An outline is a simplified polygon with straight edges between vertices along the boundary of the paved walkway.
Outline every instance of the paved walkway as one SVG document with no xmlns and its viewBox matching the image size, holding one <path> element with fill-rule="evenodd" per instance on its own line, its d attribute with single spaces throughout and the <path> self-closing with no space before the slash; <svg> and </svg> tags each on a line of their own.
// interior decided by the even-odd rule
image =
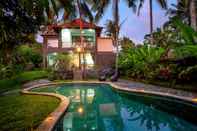
<svg viewBox="0 0 197 131">
<path fill-rule="evenodd" d="M 119 80 L 120 81 L 113 83 L 116 85 L 117 85 L 121 87 L 129 88 L 139 90 L 152 91 L 162 93 L 166 93 L 182 97 L 187 97 L 191 99 L 197 99 L 197 93 L 189 92 L 175 89 L 167 88 L 159 86 L 158 86 L 147 84 L 142 83 L 138 82 L 131 81 L 127 80 L 122 80 L 123 79 Z"/>
</svg>

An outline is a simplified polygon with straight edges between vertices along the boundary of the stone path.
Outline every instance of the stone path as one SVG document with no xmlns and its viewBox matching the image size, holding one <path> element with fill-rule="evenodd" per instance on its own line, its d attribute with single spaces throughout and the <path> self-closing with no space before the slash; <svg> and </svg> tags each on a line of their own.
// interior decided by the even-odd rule
<svg viewBox="0 0 197 131">
<path fill-rule="evenodd" d="M 46 79 L 38 79 L 40 80 L 36 80 L 26 83 L 27 84 L 23 84 L 23 88 L 26 88 L 34 85 L 41 84 L 45 84 L 50 83 L 52 82 Z"/>
<path fill-rule="evenodd" d="M 189 92 L 175 89 L 167 88 L 159 86 L 158 86 L 147 84 L 142 83 L 138 82 L 131 81 L 127 80 L 122 80 L 123 79 L 119 80 L 120 81 L 113 83 L 116 85 L 121 87 L 134 89 L 139 90 L 152 91 L 162 93 L 166 93 L 182 97 L 187 97 L 191 99 L 196 99 L 197 97 L 197 93 Z"/>
</svg>

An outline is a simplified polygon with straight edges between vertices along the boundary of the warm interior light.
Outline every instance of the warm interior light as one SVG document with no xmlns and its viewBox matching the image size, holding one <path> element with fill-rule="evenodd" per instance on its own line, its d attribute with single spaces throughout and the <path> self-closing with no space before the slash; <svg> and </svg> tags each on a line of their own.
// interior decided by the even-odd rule
<svg viewBox="0 0 197 131">
<path fill-rule="evenodd" d="M 81 107 L 78 108 L 78 113 L 82 114 L 83 112 L 83 108 Z"/>
<path fill-rule="evenodd" d="M 197 102 L 197 98 L 193 98 L 195 99 L 192 99 L 192 101 Z"/>
<path fill-rule="evenodd" d="M 80 53 L 81 52 L 81 48 L 79 47 L 77 47 L 77 52 Z"/>
</svg>

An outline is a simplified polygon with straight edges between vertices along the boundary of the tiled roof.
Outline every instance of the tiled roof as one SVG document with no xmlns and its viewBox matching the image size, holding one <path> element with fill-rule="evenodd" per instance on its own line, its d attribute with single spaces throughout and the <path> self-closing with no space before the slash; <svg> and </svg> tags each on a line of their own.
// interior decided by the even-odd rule
<svg viewBox="0 0 197 131">
<path fill-rule="evenodd" d="M 61 24 L 59 25 L 54 25 L 54 27 L 61 28 L 74 28 L 78 27 L 79 28 L 81 23 L 82 27 L 83 28 L 89 28 L 100 29 L 98 28 L 102 29 L 102 27 L 98 26 L 97 26 L 93 23 L 89 23 L 83 20 L 79 20 L 81 19 L 79 18 L 77 19 L 76 19 L 70 22 Z"/>
<path fill-rule="evenodd" d="M 52 24 L 47 26 L 44 30 L 42 34 L 43 36 L 50 35 L 50 36 L 53 35 L 57 35 L 57 34 L 56 30 L 64 28 L 80 28 L 80 23 L 82 26 L 82 28 L 88 29 L 86 28 L 96 29 L 96 32 L 100 35 L 102 28 L 103 27 L 98 26 L 93 23 L 90 23 L 80 19 L 79 17 L 78 19 L 76 19 L 70 22 L 66 22 L 59 24 L 61 23 L 57 24 Z"/>
</svg>

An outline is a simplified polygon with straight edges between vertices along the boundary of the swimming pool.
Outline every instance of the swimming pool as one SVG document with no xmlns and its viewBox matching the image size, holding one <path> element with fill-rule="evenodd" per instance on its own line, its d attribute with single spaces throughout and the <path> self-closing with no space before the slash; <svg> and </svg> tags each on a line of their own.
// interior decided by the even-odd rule
<svg viewBox="0 0 197 131">
<path fill-rule="evenodd" d="M 52 87 L 37 88 L 32 90 L 39 92 L 54 92 L 69 97 L 71 102 L 68 109 L 56 125 L 54 131 L 197 131 L 197 119 L 195 115 L 197 114 L 197 106 L 181 102 L 179 100 L 151 95 L 123 92 L 113 89 L 110 85 L 104 84 L 85 84 L 77 83 L 75 84 L 65 84 Z"/>
</svg>

